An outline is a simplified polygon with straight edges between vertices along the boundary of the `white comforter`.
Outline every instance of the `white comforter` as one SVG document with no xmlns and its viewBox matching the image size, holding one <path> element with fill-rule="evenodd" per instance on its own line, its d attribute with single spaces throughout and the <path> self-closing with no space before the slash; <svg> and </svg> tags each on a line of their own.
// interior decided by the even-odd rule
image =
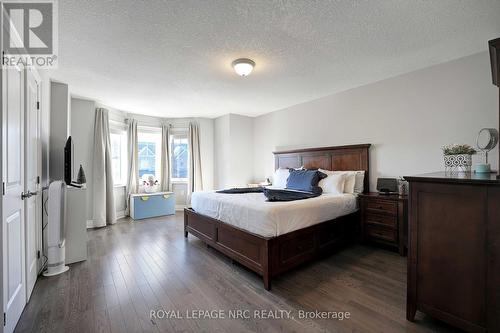
<svg viewBox="0 0 500 333">
<path fill-rule="evenodd" d="M 212 192 L 193 192 L 191 202 L 192 208 L 197 212 L 256 234 L 266 237 L 272 237 L 284 234 L 351 213 L 357 210 L 357 197 L 352 194 L 323 194 L 318 197 L 302 200 L 286 202 L 267 202 L 263 193 L 227 194 Z"/>
</svg>

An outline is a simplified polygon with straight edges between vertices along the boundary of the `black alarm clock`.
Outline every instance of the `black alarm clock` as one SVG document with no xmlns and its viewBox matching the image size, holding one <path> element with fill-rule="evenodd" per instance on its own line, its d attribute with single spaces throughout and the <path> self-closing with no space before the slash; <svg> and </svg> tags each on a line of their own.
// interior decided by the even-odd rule
<svg viewBox="0 0 500 333">
<path fill-rule="evenodd" d="M 378 178 L 377 181 L 377 191 L 381 194 L 394 194 L 398 193 L 398 182 L 396 178 Z"/>
</svg>

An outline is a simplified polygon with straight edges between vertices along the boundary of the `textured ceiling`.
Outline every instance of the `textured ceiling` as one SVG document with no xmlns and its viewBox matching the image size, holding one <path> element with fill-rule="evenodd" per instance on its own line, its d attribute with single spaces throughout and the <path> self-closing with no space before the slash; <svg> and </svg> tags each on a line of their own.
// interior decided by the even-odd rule
<svg viewBox="0 0 500 333">
<path fill-rule="evenodd" d="M 69 83 L 73 94 L 92 98 L 112 107 L 132 112 L 168 117 L 204 116 L 213 117 L 229 113 L 258 115 L 424 67 L 487 50 L 487 40 L 500 36 L 500 0 L 451 0 L 309 1 L 228 1 L 183 0 L 179 1 L 139 1 L 135 0 L 107 1 L 59 0 L 59 69 L 50 74 L 53 78 Z M 249 57 L 257 63 L 254 73 L 245 78 L 237 77 L 230 66 L 231 61 L 240 57 Z"/>
</svg>

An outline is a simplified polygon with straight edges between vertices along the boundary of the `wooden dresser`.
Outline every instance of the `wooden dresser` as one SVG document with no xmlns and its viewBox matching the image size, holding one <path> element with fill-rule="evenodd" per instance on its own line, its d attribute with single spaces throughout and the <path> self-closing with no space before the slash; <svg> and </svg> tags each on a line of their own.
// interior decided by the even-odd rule
<svg viewBox="0 0 500 333">
<path fill-rule="evenodd" d="M 475 173 L 450 176 L 442 172 L 404 178 L 410 182 L 409 213 L 410 211 L 409 228 L 408 281 L 407 298 L 407 319 L 413 322 L 417 309 L 425 313 L 469 332 L 500 332 L 500 183 L 495 174 L 481 176 Z"/>
<path fill-rule="evenodd" d="M 364 241 L 374 242 L 394 247 L 399 251 L 400 255 L 405 255 L 407 244 L 407 196 L 391 195 L 384 195 L 374 192 L 364 194 L 360 194 L 362 218 L 362 232 Z"/>
</svg>

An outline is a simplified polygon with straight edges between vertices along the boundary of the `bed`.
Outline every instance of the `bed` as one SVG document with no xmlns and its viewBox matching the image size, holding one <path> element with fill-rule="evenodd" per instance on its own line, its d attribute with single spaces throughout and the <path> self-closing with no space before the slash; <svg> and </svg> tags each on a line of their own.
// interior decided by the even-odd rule
<svg viewBox="0 0 500 333">
<path fill-rule="evenodd" d="M 360 218 L 356 196 L 352 194 L 324 194 L 315 198 L 290 202 L 266 202 L 262 193 L 233 194 L 220 194 L 212 192 L 201 192 L 193 194 L 192 207 L 184 210 L 184 228 L 185 238 L 190 233 L 203 241 L 210 246 L 262 276 L 265 288 L 270 291 L 272 278 L 294 267 L 319 257 L 327 255 L 359 238 Z M 368 192 L 369 182 L 369 144 L 305 149 L 275 152 L 275 168 L 318 168 L 330 170 L 365 170 L 364 191 Z"/>
</svg>

